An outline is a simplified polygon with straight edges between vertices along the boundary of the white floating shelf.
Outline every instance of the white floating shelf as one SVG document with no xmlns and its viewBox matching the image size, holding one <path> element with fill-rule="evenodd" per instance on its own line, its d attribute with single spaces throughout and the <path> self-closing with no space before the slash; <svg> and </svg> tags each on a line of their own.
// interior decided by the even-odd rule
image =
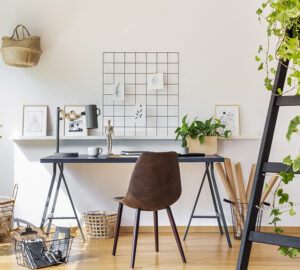
<svg viewBox="0 0 300 270">
<path fill-rule="evenodd" d="M 233 136 L 227 139 L 225 138 L 220 137 L 219 139 L 224 140 L 261 140 L 262 137 L 257 135 L 242 135 L 238 136 Z"/>
<path fill-rule="evenodd" d="M 113 140 L 175 140 L 175 137 L 167 136 L 115 136 L 114 135 Z M 16 141 L 49 141 L 56 140 L 55 136 L 28 136 L 14 136 L 16 137 L 11 137 L 11 140 Z M 60 140 L 106 140 L 106 137 L 104 136 L 62 136 L 61 135 Z"/>
<path fill-rule="evenodd" d="M 115 136 L 114 135 L 113 140 L 175 140 L 175 137 L 167 136 Z M 54 136 L 22 136 L 15 136 L 10 138 L 12 139 L 10 140 L 17 141 L 53 141 L 57 138 Z M 60 140 L 106 140 L 105 136 L 73 136 L 62 136 L 61 135 Z M 225 140 L 260 140 L 261 138 L 260 136 L 250 135 L 242 135 L 240 136 L 234 136 L 228 139 L 224 138 L 220 138 L 218 139 Z"/>
</svg>

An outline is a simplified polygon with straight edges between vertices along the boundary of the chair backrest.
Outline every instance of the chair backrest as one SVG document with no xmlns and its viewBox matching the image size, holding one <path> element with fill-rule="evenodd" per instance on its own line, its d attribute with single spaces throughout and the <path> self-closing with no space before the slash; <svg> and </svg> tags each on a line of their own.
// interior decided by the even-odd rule
<svg viewBox="0 0 300 270">
<path fill-rule="evenodd" d="M 134 168 L 128 190 L 127 194 L 123 201 L 125 205 L 134 208 L 138 208 L 144 210 L 153 211 L 166 208 L 176 202 L 179 198 L 181 194 L 181 183 L 178 156 L 176 152 L 163 152 L 159 153 L 153 152 L 144 152 L 139 158 Z"/>
</svg>

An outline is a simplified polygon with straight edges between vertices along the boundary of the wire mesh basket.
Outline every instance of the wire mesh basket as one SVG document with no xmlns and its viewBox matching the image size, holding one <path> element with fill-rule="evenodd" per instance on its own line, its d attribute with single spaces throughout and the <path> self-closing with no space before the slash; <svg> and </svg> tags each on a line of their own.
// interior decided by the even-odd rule
<svg viewBox="0 0 300 270">
<path fill-rule="evenodd" d="M 224 199 L 224 201 L 230 204 L 232 217 L 232 221 L 233 229 L 234 239 L 239 240 L 241 240 L 244 228 L 244 224 L 246 220 L 246 218 L 248 207 L 248 203 L 235 202 L 229 201 L 231 200 Z M 260 231 L 261 227 L 262 216 L 263 216 L 264 205 L 268 205 L 266 202 L 259 207 L 258 212 L 255 231 Z"/>
<path fill-rule="evenodd" d="M 115 213 L 110 212 L 106 211 L 90 211 L 84 214 L 84 218 L 86 226 L 87 234 L 89 238 L 104 239 L 108 239 L 113 237 L 114 235 L 115 227 L 117 216 L 117 214 Z"/>
<path fill-rule="evenodd" d="M 75 237 L 71 236 L 67 238 L 57 239 L 51 239 L 52 237 L 43 238 L 39 238 L 28 240 L 19 241 L 14 238 L 14 247 L 16 259 L 18 265 L 32 269 L 34 269 L 56 265 L 63 264 L 68 262 L 72 244 L 74 238 Z"/>
</svg>

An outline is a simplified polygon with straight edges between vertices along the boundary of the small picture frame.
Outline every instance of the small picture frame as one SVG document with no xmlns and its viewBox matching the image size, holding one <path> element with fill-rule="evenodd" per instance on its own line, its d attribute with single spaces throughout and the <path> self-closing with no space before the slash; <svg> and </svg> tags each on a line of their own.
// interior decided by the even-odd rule
<svg viewBox="0 0 300 270">
<path fill-rule="evenodd" d="M 226 127 L 225 130 L 229 130 L 232 132 L 232 136 L 240 136 L 240 106 L 236 104 L 232 105 L 215 105 L 215 118 L 221 120 L 221 123 L 225 124 Z"/>
<path fill-rule="evenodd" d="M 47 109 L 48 109 L 47 105 L 24 105 L 23 108 L 23 120 L 22 135 L 25 136 L 46 136 L 47 134 Z"/>
<path fill-rule="evenodd" d="M 122 83 L 118 82 L 114 84 L 113 89 L 113 99 L 116 101 L 120 100 L 124 100 L 125 98 L 125 88 L 124 83 Z"/>
<path fill-rule="evenodd" d="M 147 86 L 149 90 L 160 90 L 164 89 L 164 80 L 163 73 L 156 73 L 154 74 L 148 74 L 147 77 Z"/>
<path fill-rule="evenodd" d="M 87 136 L 88 134 L 86 126 L 86 119 L 85 115 L 84 115 L 73 121 L 68 120 L 70 119 L 65 118 L 64 121 L 64 136 Z M 85 105 L 65 105 L 63 110 L 67 113 L 73 111 L 77 114 L 80 114 L 85 111 Z"/>
</svg>

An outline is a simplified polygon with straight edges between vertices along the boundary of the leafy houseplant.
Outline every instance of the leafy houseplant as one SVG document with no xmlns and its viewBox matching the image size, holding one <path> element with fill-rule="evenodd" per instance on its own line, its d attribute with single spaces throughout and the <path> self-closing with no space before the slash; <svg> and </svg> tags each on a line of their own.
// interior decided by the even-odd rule
<svg viewBox="0 0 300 270">
<path fill-rule="evenodd" d="M 300 95 L 300 0 L 266 0 L 256 12 L 259 17 L 259 21 L 264 20 L 267 24 L 267 32 L 268 42 L 266 48 L 260 45 L 258 51 L 258 55 L 254 57 L 258 64 L 258 70 L 266 70 L 266 77 L 264 81 L 265 87 L 269 90 L 273 89 L 274 78 L 276 73 L 276 68 L 273 64 L 275 59 L 288 67 L 287 80 L 288 89 L 284 91 L 281 89 L 276 89 L 276 95 L 282 95 L 295 90 L 296 95 Z M 297 155 L 294 159 L 289 155 L 283 159 L 283 163 L 288 164 L 288 169 L 292 168 L 293 172 L 284 171 L 280 172 L 281 178 L 279 183 L 276 188 L 273 198 L 272 209 L 270 215 L 273 220 L 269 223 L 274 225 L 276 234 L 284 232 L 278 225 L 284 212 L 288 212 L 292 216 L 296 214 L 293 208 L 294 204 L 290 199 L 289 193 L 284 192 L 282 186 L 290 183 L 294 177 L 294 172 L 300 171 L 300 154 Z M 289 142 L 293 133 L 299 133 L 298 128 L 300 124 L 300 115 L 293 118 L 290 122 L 286 136 Z M 300 249 L 285 246 L 281 246 L 278 250 L 285 256 L 292 258 L 296 257 L 300 253 Z M 273 53 L 270 52 L 270 37 L 276 38 L 276 47 Z M 289 207 L 287 211 L 280 210 L 285 206 Z M 286 64 L 289 60 L 289 66 Z"/>
<path fill-rule="evenodd" d="M 221 123 L 220 119 L 214 119 L 213 117 L 203 122 L 195 118 L 191 123 L 187 122 L 187 115 L 185 115 L 182 120 L 182 125 L 175 130 L 176 135 L 177 133 L 176 140 L 178 140 L 181 136 L 182 147 L 188 147 L 188 141 L 198 139 L 201 145 L 205 143 L 205 137 L 215 137 L 215 141 L 219 137 L 229 138 L 231 134 L 231 130 L 225 130 L 225 125 Z"/>
</svg>

